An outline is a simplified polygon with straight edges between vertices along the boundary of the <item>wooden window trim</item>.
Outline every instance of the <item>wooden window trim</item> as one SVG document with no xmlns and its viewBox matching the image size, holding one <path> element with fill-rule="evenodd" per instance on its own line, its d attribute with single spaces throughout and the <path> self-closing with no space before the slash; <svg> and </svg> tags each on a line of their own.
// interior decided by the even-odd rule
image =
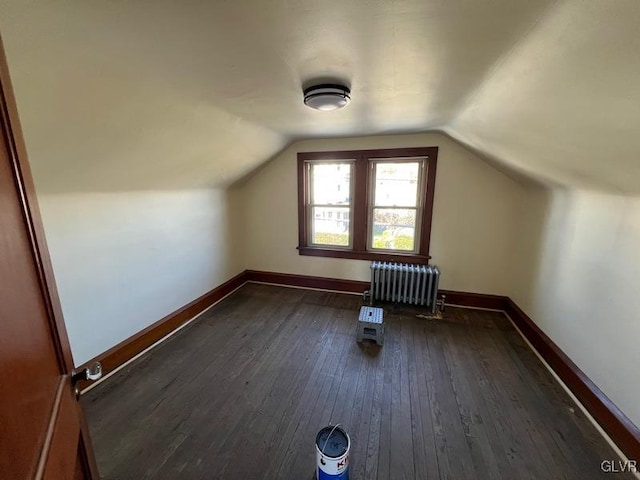
<svg viewBox="0 0 640 480">
<path fill-rule="evenodd" d="M 438 147 L 415 147 L 407 148 L 310 152 L 301 152 L 297 153 L 298 167 L 298 214 L 299 236 L 298 251 L 299 255 L 368 260 L 407 262 L 421 264 L 428 264 L 431 258 L 429 254 L 437 161 Z M 426 192 L 421 220 L 420 243 L 417 255 L 394 252 L 366 251 L 368 230 L 367 225 L 368 219 L 367 204 L 369 196 L 368 159 L 399 158 L 404 157 L 427 157 Z M 353 200 L 353 230 L 352 249 L 313 246 L 308 245 L 308 226 L 305 209 L 306 197 L 308 189 L 304 166 L 307 160 L 343 160 L 346 159 L 355 159 L 355 188 Z"/>
</svg>

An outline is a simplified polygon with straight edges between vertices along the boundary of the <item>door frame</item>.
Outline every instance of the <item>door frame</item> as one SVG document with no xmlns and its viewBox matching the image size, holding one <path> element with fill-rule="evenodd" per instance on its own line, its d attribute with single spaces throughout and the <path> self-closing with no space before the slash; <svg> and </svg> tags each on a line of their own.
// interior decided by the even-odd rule
<svg viewBox="0 0 640 480">
<path fill-rule="evenodd" d="M 22 207 L 25 229 L 28 235 L 34 266 L 37 272 L 41 295 L 45 304 L 48 323 L 61 374 L 68 377 L 70 383 L 74 368 L 74 363 L 55 280 L 53 269 L 46 241 L 35 189 L 20 123 L 3 42 L 0 36 L 0 132 L 4 137 L 8 150 L 10 165 Z M 81 428 L 78 450 L 83 469 L 91 480 L 98 480 L 99 476 L 87 423 L 82 410 L 78 404 L 78 410 Z M 39 461 L 37 477 L 41 474 L 48 451 L 44 447 Z M 51 425 L 45 437 L 45 447 L 54 431 Z"/>
</svg>

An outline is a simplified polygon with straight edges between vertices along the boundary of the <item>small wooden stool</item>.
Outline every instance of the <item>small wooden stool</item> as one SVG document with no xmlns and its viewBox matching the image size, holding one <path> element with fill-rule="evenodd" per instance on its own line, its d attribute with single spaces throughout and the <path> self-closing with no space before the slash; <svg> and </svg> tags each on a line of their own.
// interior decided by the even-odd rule
<svg viewBox="0 0 640 480">
<path fill-rule="evenodd" d="M 383 315 L 383 309 L 375 307 L 361 306 L 357 328 L 357 342 L 361 343 L 366 339 L 373 340 L 377 344 L 381 346 L 383 345 L 384 330 Z"/>
</svg>

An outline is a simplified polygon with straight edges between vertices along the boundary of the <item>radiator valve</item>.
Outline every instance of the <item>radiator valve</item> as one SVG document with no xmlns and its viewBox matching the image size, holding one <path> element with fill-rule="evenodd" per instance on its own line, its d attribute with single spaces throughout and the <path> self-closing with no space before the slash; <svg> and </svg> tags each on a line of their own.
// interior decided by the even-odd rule
<svg viewBox="0 0 640 480">
<path fill-rule="evenodd" d="M 440 298 L 441 299 L 436 300 L 436 305 L 440 311 L 440 312 L 444 312 L 446 299 L 446 295 L 442 294 Z"/>
<path fill-rule="evenodd" d="M 373 298 L 371 294 L 370 290 L 367 290 L 363 292 L 363 303 L 367 303 L 367 302 L 371 305 L 373 305 Z"/>
</svg>

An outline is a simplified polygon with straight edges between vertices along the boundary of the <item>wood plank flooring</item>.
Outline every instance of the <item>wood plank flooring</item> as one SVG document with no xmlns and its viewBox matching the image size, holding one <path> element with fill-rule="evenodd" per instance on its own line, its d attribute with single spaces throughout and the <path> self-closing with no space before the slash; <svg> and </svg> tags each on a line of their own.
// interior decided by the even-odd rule
<svg viewBox="0 0 640 480">
<path fill-rule="evenodd" d="M 314 436 L 324 425 L 340 423 L 351 436 L 350 479 L 584 479 L 613 478 L 599 469 L 602 461 L 618 458 L 544 368 L 503 314 L 449 307 L 441 321 L 416 318 L 416 309 L 385 305 L 385 346 L 361 346 L 355 342 L 355 329 L 361 298 L 357 296 L 254 284 L 246 285 L 195 321 L 191 325 L 82 397 L 102 478 L 112 480 L 173 479 L 313 479 L 315 464 Z M 634 478 L 620 473 L 616 478 Z"/>
</svg>

